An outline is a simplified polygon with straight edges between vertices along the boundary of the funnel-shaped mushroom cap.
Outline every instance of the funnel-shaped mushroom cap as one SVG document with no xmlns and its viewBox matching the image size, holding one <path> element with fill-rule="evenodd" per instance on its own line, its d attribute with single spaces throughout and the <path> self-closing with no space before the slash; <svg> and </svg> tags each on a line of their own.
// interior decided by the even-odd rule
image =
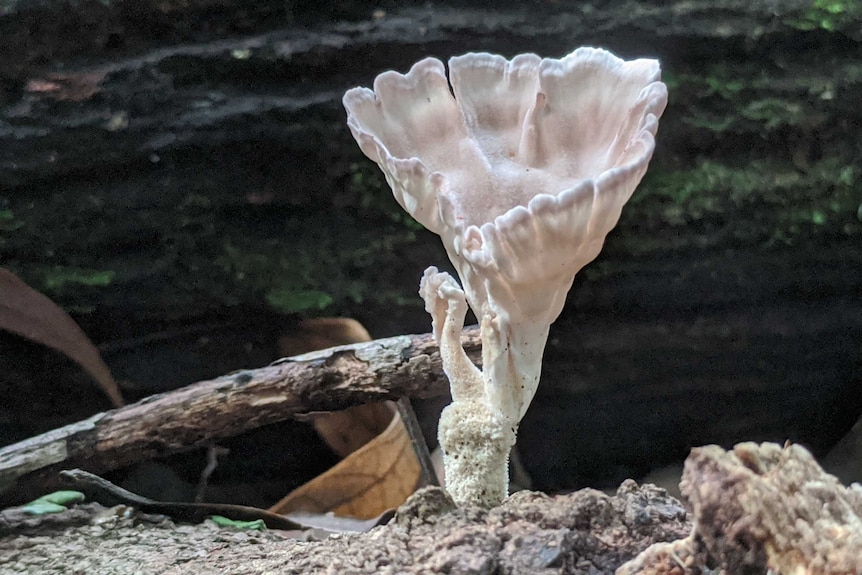
<svg viewBox="0 0 862 575">
<path fill-rule="evenodd" d="M 532 53 L 509 59 L 483 52 L 451 58 L 448 81 L 443 63 L 431 57 L 416 63 L 406 75 L 390 71 L 377 76 L 373 90 L 355 87 L 344 95 L 349 127 L 364 153 L 380 165 L 399 203 L 424 226 L 440 235 L 462 281 L 469 303 L 478 316 L 491 312 L 503 334 L 532 323 L 536 337 L 546 338 L 548 325 L 559 315 L 575 274 L 599 253 L 605 237 L 619 219 L 621 210 L 644 174 L 655 147 L 654 136 L 668 97 L 657 60 L 642 59 L 626 62 L 601 49 L 580 48 L 561 59 L 542 59 Z"/>
<path fill-rule="evenodd" d="M 460 273 L 468 262 L 479 274 L 501 273 L 510 284 L 535 284 L 549 277 L 571 277 L 599 253 L 604 238 L 617 222 L 622 207 L 642 177 L 653 152 L 657 120 L 666 106 L 667 94 L 657 60 L 624 61 L 601 49 L 580 48 L 562 59 L 542 59 L 532 54 L 520 55 L 509 61 L 498 55 L 477 53 L 450 59 L 451 92 L 443 64 L 432 57 L 416 63 L 406 75 L 388 71 L 375 78 L 374 89 L 354 88 L 343 97 L 350 129 L 365 154 L 380 165 L 399 203 L 418 221 L 441 236 Z M 475 305 L 483 298 L 468 285 L 468 300 Z"/>
</svg>

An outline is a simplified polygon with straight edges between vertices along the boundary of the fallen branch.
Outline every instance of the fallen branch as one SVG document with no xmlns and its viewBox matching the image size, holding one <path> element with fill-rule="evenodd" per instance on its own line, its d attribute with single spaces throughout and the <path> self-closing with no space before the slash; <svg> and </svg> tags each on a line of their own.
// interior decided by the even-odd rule
<svg viewBox="0 0 862 575">
<path fill-rule="evenodd" d="M 430 334 L 395 337 L 331 348 L 280 360 L 264 368 L 240 371 L 211 380 L 199 382 L 172 392 L 152 396 L 134 404 L 107 412 L 0 449 L 0 495 L 16 486 L 16 496 L 24 497 L 22 486 L 32 481 L 51 486 L 59 470 L 77 467 L 95 473 L 102 473 L 140 461 L 190 450 L 220 438 L 231 437 L 254 428 L 282 421 L 303 412 L 338 410 L 359 404 L 403 397 L 429 397 L 445 393 L 449 386 L 442 370 L 437 346 Z M 481 355 L 478 329 L 465 330 L 462 340 L 466 350 L 476 362 Z"/>
</svg>

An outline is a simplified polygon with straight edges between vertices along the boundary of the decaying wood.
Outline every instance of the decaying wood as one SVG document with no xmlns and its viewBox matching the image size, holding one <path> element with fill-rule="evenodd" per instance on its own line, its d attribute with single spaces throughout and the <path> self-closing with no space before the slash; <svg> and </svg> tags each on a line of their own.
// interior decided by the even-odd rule
<svg viewBox="0 0 862 575">
<path fill-rule="evenodd" d="M 806 1 L 745 0 L 648 2 L 631 0 L 499 2 L 338 0 L 325 2 L 192 0 L 0 0 L 0 261 L 39 291 L 76 313 L 117 378 L 142 395 L 269 361 L 291 313 L 348 313 L 377 335 L 427 330 L 428 318 L 415 292 L 423 267 L 448 262 L 439 237 L 408 225 L 378 168 L 362 154 L 346 126 L 341 96 L 351 86 L 371 86 L 376 74 L 391 69 L 403 72 L 426 55 L 443 59 L 470 51 L 560 57 L 580 45 L 602 46 L 625 58 L 659 58 L 672 94 L 649 171 L 597 260 L 578 275 L 561 318 L 551 327 L 540 388 L 518 432 L 525 466 L 540 490 L 609 485 L 683 459 L 692 445 L 790 438 L 825 454 L 862 414 L 862 260 L 858 165 L 862 165 L 862 27 L 852 2 L 842 14 L 830 14 Z M 0 335 L 0 429 L 11 443 L 101 411 L 71 381 L 70 370 Z M 326 310 L 316 310 L 316 297 L 333 298 Z M 274 309 L 268 301 L 272 294 L 288 296 Z M 75 392 L 77 401 L 56 399 Z"/>
<path fill-rule="evenodd" d="M 686 460 L 681 489 L 690 506 L 693 531 L 684 538 L 655 545 L 617 571 L 615 575 L 694 575 L 703 573 L 706 564 L 723 573 L 803 573 L 811 575 L 862 573 L 862 560 L 858 555 L 862 542 L 862 492 L 857 483 L 846 488 L 834 477 L 824 472 L 810 453 L 800 445 L 745 442 L 727 451 L 716 445 L 695 448 Z"/>
<path fill-rule="evenodd" d="M 395 337 L 337 347 L 283 359 L 263 368 L 238 372 L 194 384 L 173 392 L 152 396 L 132 405 L 96 415 L 86 420 L 51 431 L 0 450 L 0 494 L 33 479 L 51 484 L 58 470 L 77 467 L 99 473 L 150 458 L 189 450 L 216 439 L 233 436 L 256 427 L 281 421 L 302 412 L 343 409 L 352 405 L 402 397 L 428 397 L 445 393 L 448 384 L 441 367 L 437 346 L 430 334 Z M 480 345 L 478 329 L 466 329 L 463 338 L 465 348 L 475 361 L 479 361 Z"/>
</svg>

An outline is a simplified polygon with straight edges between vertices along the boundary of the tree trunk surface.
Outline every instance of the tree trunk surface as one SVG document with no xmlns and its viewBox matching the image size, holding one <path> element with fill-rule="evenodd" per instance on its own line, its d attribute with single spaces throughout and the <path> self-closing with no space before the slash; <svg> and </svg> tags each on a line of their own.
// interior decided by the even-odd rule
<svg viewBox="0 0 862 575">
<path fill-rule="evenodd" d="M 428 331 L 430 322 L 415 291 L 427 265 L 448 266 L 440 240 L 405 218 L 376 167 L 361 155 L 346 126 L 340 95 L 387 69 L 406 71 L 417 59 L 480 51 L 560 57 L 580 45 L 601 45 L 624 57 L 659 57 L 671 95 L 650 169 L 597 260 L 579 274 L 562 315 L 551 331 L 540 389 L 518 433 L 522 460 L 539 490 L 613 484 L 683 458 L 693 445 L 754 440 L 800 441 L 823 455 L 862 414 L 862 196 L 862 18 L 852 2 L 830 12 L 817 3 L 727 0 L 715 2 L 497 2 L 492 10 L 479 2 L 321 2 L 312 11 L 298 2 L 149 2 L 0 0 L 0 262 L 70 311 L 100 348 L 130 400 L 241 369 L 260 367 L 278 357 L 276 342 L 301 316 L 344 315 L 359 319 L 376 338 Z M 89 417 L 108 405 L 74 365 L 15 336 L 1 336 L 0 357 L 0 445 Z M 302 408 L 323 409 L 408 388 L 345 392 L 333 383 L 321 397 L 275 398 L 242 424 L 225 418 L 223 434 L 284 416 Z M 140 454 L 201 442 L 210 423 L 184 422 L 163 397 L 115 413 L 177 414 L 170 440 L 128 436 Z M 207 385 L 246 399 L 232 374 Z M 426 392 L 443 390 L 436 367 L 417 381 L 435 381 Z M 287 363 L 260 372 L 277 374 Z"/>
</svg>

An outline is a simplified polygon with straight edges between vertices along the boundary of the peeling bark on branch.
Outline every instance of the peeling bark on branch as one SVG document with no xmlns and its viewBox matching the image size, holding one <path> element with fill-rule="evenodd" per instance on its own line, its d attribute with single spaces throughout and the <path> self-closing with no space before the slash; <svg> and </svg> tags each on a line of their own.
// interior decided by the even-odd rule
<svg viewBox="0 0 862 575">
<path fill-rule="evenodd" d="M 86 420 L 54 430 L 0 450 L 0 494 L 34 479 L 50 484 L 58 470 L 78 467 L 97 474 L 142 460 L 190 450 L 216 439 L 234 436 L 257 427 L 278 422 L 302 412 L 343 409 L 353 405 L 403 397 L 429 397 L 446 393 L 448 383 L 442 371 L 438 349 L 430 334 L 395 337 L 327 349 L 280 360 L 267 367 L 241 371 L 191 385 L 173 392 L 152 396 L 130 406 L 96 415 Z M 462 341 L 474 362 L 481 358 L 478 329 L 465 330 Z"/>
</svg>

